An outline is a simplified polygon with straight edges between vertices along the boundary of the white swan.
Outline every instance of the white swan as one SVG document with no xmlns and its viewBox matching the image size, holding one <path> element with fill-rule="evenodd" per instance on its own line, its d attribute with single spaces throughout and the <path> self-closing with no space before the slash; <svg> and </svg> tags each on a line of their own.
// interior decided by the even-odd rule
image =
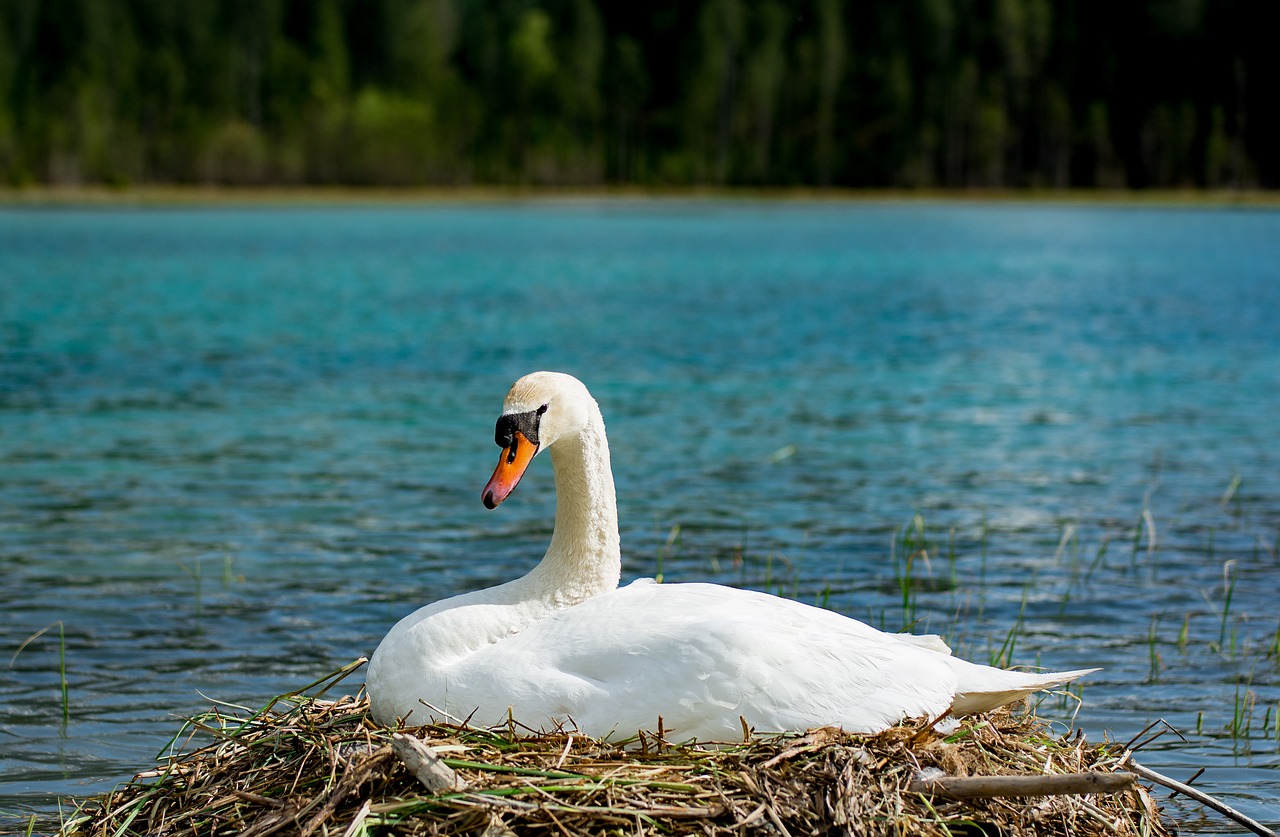
<svg viewBox="0 0 1280 837">
<path fill-rule="evenodd" d="M 502 723 L 509 713 L 528 726 L 565 723 L 595 737 L 631 736 L 639 729 L 657 729 L 659 715 L 669 740 L 740 741 L 743 720 L 759 731 L 797 731 L 830 724 L 855 732 L 876 732 L 906 719 L 983 712 L 1094 670 L 1036 674 L 1000 670 L 955 659 L 939 637 L 887 634 L 836 613 L 771 595 L 710 584 L 658 584 L 646 579 L 619 588 L 620 554 L 614 486 L 603 420 L 597 404 L 580 381 L 562 373 L 538 372 L 519 379 L 508 393 L 496 431 L 501 459 L 481 498 L 492 509 L 509 495 L 538 451 L 551 451 L 557 497 L 554 535 L 542 561 L 521 579 L 433 603 L 400 620 L 382 641 L 370 661 L 366 679 L 374 718 L 388 726 L 404 718 L 410 724 L 451 717 L 483 724 Z"/>
</svg>

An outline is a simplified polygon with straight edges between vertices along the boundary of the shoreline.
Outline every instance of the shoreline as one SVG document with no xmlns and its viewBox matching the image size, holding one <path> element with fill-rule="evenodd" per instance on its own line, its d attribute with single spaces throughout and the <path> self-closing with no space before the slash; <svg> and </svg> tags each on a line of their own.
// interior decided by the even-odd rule
<svg viewBox="0 0 1280 837">
<path fill-rule="evenodd" d="M 938 203 L 983 205 L 1008 204 L 1172 208 L 1280 208 L 1280 190 L 1186 190 L 1002 189 L 944 190 L 717 187 L 674 187 L 670 188 L 506 186 L 418 187 L 281 186 L 228 187 L 224 186 L 159 184 L 133 187 L 83 186 L 0 187 L 0 208 L 99 206 L 233 206 L 237 205 L 316 206 L 438 205 L 520 202 L 655 202 L 672 201 L 885 204 Z"/>
</svg>

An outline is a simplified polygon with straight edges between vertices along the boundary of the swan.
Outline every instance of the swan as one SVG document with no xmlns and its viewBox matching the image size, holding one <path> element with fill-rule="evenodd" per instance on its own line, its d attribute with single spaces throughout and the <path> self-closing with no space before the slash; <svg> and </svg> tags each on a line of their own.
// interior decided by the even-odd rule
<svg viewBox="0 0 1280 837">
<path fill-rule="evenodd" d="M 365 680 L 374 719 L 383 724 L 423 724 L 441 718 L 490 725 L 512 717 L 525 725 L 565 726 L 598 739 L 662 728 L 669 741 L 740 742 L 745 724 L 758 731 L 799 731 L 827 725 L 869 734 L 912 718 L 981 713 L 1097 669 L 1038 674 L 1002 670 L 956 659 L 940 637 L 885 633 L 834 612 L 768 594 L 707 583 L 657 583 L 647 578 L 619 587 L 621 559 L 614 484 L 602 413 L 585 386 L 571 375 L 543 371 L 520 378 L 507 394 L 494 436 L 503 453 L 481 496 L 485 506 L 493 510 L 510 495 L 534 458 L 545 449 L 551 454 L 557 500 L 554 532 L 544 557 L 527 575 L 494 587 L 462 594 L 424 606 L 396 623 L 372 655 Z"/>
</svg>

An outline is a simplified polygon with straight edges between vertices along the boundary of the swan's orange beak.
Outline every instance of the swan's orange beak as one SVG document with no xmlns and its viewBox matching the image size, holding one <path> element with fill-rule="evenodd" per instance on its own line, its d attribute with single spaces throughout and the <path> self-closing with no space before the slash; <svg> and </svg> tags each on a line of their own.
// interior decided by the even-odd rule
<svg viewBox="0 0 1280 837">
<path fill-rule="evenodd" d="M 538 450 L 538 445 L 529 441 L 522 432 L 517 431 L 513 433 L 510 446 L 504 448 L 497 467 L 482 492 L 482 501 L 487 508 L 494 509 L 508 497 L 515 488 Z"/>
</svg>

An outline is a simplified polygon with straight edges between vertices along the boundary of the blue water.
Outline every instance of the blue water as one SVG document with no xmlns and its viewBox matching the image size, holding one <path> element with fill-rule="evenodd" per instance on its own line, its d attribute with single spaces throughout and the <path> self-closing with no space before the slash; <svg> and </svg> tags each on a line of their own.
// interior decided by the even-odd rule
<svg viewBox="0 0 1280 837">
<path fill-rule="evenodd" d="M 522 574 L 543 551 L 554 507 L 548 463 L 538 463 L 510 502 L 488 513 L 478 495 L 497 458 L 491 431 L 508 385 L 524 372 L 546 367 L 578 374 L 600 400 L 610 432 L 622 519 L 625 575 L 744 584 L 823 604 L 880 626 L 943 633 L 963 655 L 986 662 L 1012 645 L 1012 662 L 1060 668 L 1106 667 L 1086 681 L 1075 725 L 1124 742 L 1159 717 L 1178 729 L 1143 749 L 1144 761 L 1181 779 L 1205 765 L 1197 785 L 1274 826 L 1280 818 L 1280 558 L 1280 212 L 1031 205 L 671 201 L 562 201 L 346 208 L 0 209 L 0 823 L 56 811 L 59 799 L 104 791 L 147 766 L 206 696 L 255 707 L 371 651 L 394 620 L 424 602 Z M 1188 802 L 1169 806 L 1193 831 L 1240 831 Z M 70 720 L 62 723 L 57 622 L 63 628 Z M 1070 724 L 1074 702 L 1052 696 L 1039 711 Z"/>
</svg>

